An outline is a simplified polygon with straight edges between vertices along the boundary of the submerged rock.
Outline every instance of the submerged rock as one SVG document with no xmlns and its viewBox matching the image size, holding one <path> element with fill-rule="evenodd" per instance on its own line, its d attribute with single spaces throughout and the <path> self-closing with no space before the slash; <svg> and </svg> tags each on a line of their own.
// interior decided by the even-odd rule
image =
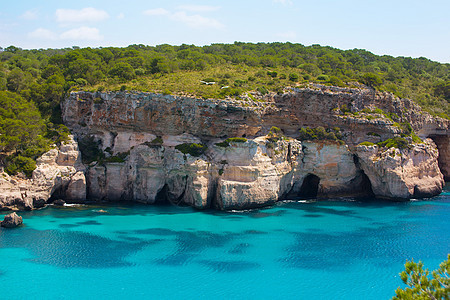
<svg viewBox="0 0 450 300">
<path fill-rule="evenodd" d="M 14 212 L 5 216 L 3 221 L 1 222 L 1 226 L 7 228 L 14 228 L 19 226 L 23 224 L 23 221 L 21 216 L 19 216 Z"/>
<path fill-rule="evenodd" d="M 54 201 L 53 204 L 57 206 L 63 206 L 67 203 L 65 201 L 61 199 L 58 199 Z"/>
</svg>

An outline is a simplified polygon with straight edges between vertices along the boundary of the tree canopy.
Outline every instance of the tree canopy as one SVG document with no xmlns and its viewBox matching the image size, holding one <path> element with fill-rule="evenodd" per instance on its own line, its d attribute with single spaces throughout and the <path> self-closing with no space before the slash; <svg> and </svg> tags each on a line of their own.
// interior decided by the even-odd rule
<svg viewBox="0 0 450 300">
<path fill-rule="evenodd" d="M 394 57 L 386 55 L 379 56 L 363 49 L 342 50 L 326 46 L 315 45 L 307 46 L 289 43 L 250 43 L 236 42 L 232 44 L 213 44 L 201 47 L 193 45 L 170 46 L 166 44 L 154 46 L 132 45 L 127 47 L 44 49 L 25 50 L 12 46 L 6 47 L 0 51 L 0 91 L 7 91 L 13 94 L 4 94 L 10 99 L 24 99 L 28 105 L 34 105 L 39 111 L 41 120 L 48 130 L 55 132 L 54 124 L 61 124 L 60 103 L 66 94 L 72 90 L 105 91 L 133 90 L 208 98 L 239 97 L 243 94 L 252 91 L 264 94 L 271 92 L 282 92 L 288 86 L 300 87 L 310 83 L 348 87 L 357 87 L 360 83 L 381 91 L 391 92 L 397 96 L 414 100 L 428 112 L 447 118 L 450 114 L 450 65 L 432 61 L 426 58 Z M 3 152 L 15 147 L 22 152 L 28 133 L 20 134 L 19 123 L 23 121 L 18 114 L 8 120 L 3 122 L 1 130 L 10 134 L 10 140 L 2 137 Z M 33 129 L 29 136 L 32 141 L 39 134 Z M 211 84 L 202 84 L 206 77 Z"/>
<path fill-rule="evenodd" d="M 400 276 L 403 282 L 407 287 L 403 289 L 399 287 L 396 291 L 396 295 L 392 300 L 398 300 L 403 299 L 407 300 L 412 299 L 450 299 L 450 254 L 448 254 L 447 260 L 441 263 L 438 269 L 432 272 L 432 276 L 430 279 L 430 273 L 428 269 L 424 269 L 424 264 L 420 261 L 416 263 L 412 260 L 405 263 L 405 271 L 401 272 Z"/>
</svg>

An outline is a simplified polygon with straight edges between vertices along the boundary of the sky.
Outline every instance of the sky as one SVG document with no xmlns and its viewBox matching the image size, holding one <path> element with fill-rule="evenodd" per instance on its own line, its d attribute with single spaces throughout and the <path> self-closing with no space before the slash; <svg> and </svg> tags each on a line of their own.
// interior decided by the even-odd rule
<svg viewBox="0 0 450 300">
<path fill-rule="evenodd" d="M 409 1 L 403 0 L 261 0 L 257 1 L 215 0 L 206 1 L 160 0 L 149 1 L 139 0 L 78 0 L 74 1 L 50 0 L 1 0 L 0 11 L 0 47 L 14 46 L 26 49 L 38 49 L 45 48 L 126 46 L 133 44 L 155 45 L 164 44 L 178 45 L 182 44 L 207 45 L 214 43 L 253 42 L 291 42 L 306 45 L 317 44 L 343 49 L 365 49 L 379 55 L 415 57 L 425 57 L 435 61 L 450 63 L 450 0 Z"/>
</svg>

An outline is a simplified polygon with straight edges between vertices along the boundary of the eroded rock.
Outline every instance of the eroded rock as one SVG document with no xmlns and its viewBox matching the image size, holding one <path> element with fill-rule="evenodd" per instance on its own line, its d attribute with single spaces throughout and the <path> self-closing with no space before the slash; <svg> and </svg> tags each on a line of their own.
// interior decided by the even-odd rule
<svg viewBox="0 0 450 300">
<path fill-rule="evenodd" d="M 22 217 L 13 212 L 14 213 L 9 214 L 5 216 L 3 221 L 1 222 L 1 226 L 7 228 L 14 228 L 19 226 L 23 224 L 23 222 Z"/>
</svg>

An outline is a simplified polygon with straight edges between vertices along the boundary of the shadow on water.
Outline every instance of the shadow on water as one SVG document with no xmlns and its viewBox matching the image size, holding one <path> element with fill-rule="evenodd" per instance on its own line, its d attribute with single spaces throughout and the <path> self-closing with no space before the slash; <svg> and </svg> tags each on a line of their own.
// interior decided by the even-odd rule
<svg viewBox="0 0 450 300">
<path fill-rule="evenodd" d="M 241 243 L 237 245 L 233 247 L 233 248 L 228 251 L 228 253 L 233 254 L 245 254 L 247 249 L 250 247 L 250 244 L 246 243 Z"/>
<path fill-rule="evenodd" d="M 90 221 L 78 222 L 75 224 L 82 225 L 102 225 L 102 224 L 94 220 L 88 220 Z"/>
<path fill-rule="evenodd" d="M 172 266 L 183 266 L 190 263 L 199 263 L 206 266 L 216 272 L 237 272 L 260 266 L 258 264 L 242 261 L 221 261 L 207 260 L 197 261 L 204 251 L 214 248 L 221 249 L 228 253 L 238 255 L 245 254 L 246 250 L 252 246 L 248 243 L 233 244 L 232 242 L 237 238 L 241 239 L 243 236 L 252 235 L 266 234 L 266 232 L 254 230 L 248 230 L 238 234 L 229 232 L 217 233 L 213 233 L 205 231 L 198 231 L 194 232 L 188 231 L 178 231 L 161 228 L 150 228 L 142 230 L 134 230 L 133 234 L 145 236 L 145 235 L 161 237 L 174 241 L 176 245 L 172 252 L 161 258 L 154 259 L 157 264 Z M 121 234 L 126 232 L 116 231 L 116 233 Z"/>
<path fill-rule="evenodd" d="M 42 231 L 29 228 L 22 228 L 20 232 L 14 233 L 10 232 L 1 235 L 0 244 L 0 248 L 25 248 L 35 257 L 28 260 L 35 263 L 51 265 L 62 268 L 99 268 L 118 267 L 131 265 L 125 261 L 126 257 L 142 249 L 149 242 L 135 242 L 117 241 L 83 232 L 79 232 L 75 231 L 67 232 L 56 230 L 44 230 Z"/>
<path fill-rule="evenodd" d="M 223 261 L 205 260 L 201 260 L 200 263 L 201 264 L 206 266 L 215 272 L 223 273 L 236 272 L 244 271 L 260 267 L 260 265 L 256 263 L 244 261 Z"/>
<path fill-rule="evenodd" d="M 81 225 L 73 224 L 59 224 L 58 226 L 61 228 L 66 229 L 75 228 L 80 226 Z"/>
<path fill-rule="evenodd" d="M 342 270 L 347 268 L 356 262 L 369 260 L 380 266 L 386 267 L 394 261 L 404 263 L 406 258 L 419 258 L 423 260 L 429 257 L 430 253 L 447 253 L 450 242 L 450 237 L 443 237 L 439 230 L 428 229 L 428 232 L 421 232 L 421 234 L 414 234 L 417 230 L 412 223 L 405 222 L 394 225 L 386 225 L 375 228 L 364 228 L 354 231 L 332 234 L 321 232 L 293 232 L 294 243 L 284 250 L 285 256 L 279 260 L 284 267 L 304 269 L 337 269 Z"/>
</svg>

